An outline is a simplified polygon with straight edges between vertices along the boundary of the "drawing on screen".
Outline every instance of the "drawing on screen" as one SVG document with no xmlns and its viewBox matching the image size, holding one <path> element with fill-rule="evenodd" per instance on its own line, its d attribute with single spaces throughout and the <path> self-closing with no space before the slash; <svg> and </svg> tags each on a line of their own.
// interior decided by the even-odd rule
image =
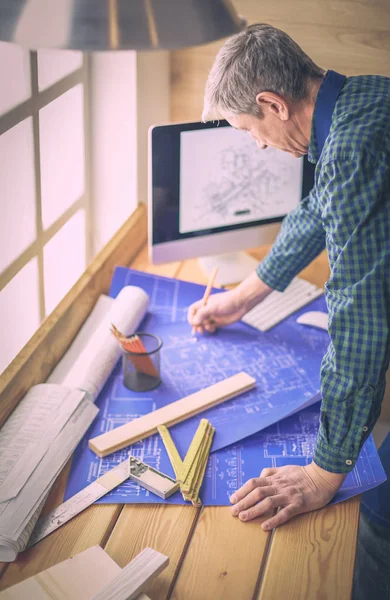
<svg viewBox="0 0 390 600">
<path fill-rule="evenodd" d="M 216 174 L 216 179 L 204 185 L 201 196 L 193 204 L 193 220 L 196 227 L 200 224 L 204 227 L 211 225 L 217 216 L 220 226 L 244 219 L 255 220 L 283 212 L 284 208 L 283 196 L 279 194 L 288 184 L 291 178 L 292 165 L 280 164 L 266 160 L 259 152 L 253 153 L 253 146 L 248 144 L 237 149 L 233 147 L 228 148 L 220 152 L 217 158 L 219 165 L 219 170 Z"/>
</svg>

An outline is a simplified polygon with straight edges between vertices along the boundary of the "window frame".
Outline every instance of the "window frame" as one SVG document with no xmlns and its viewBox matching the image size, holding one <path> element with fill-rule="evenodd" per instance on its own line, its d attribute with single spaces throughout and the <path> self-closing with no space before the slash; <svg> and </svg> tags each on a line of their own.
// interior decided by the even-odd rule
<svg viewBox="0 0 390 600">
<path fill-rule="evenodd" d="M 28 99 L 10 109 L 0 117 L 0 135 L 5 133 L 26 119 L 31 117 L 33 130 L 33 159 L 35 183 L 36 239 L 0 273 L 0 291 L 19 273 L 24 266 L 36 257 L 38 265 L 39 309 L 40 322 L 44 320 L 47 315 L 45 306 L 44 283 L 44 263 L 43 259 L 44 247 L 69 220 L 82 208 L 85 212 L 85 258 L 87 266 L 92 258 L 92 232 L 91 223 L 93 218 L 90 192 L 91 186 L 91 158 L 90 143 L 91 135 L 89 68 L 89 55 L 83 54 L 81 66 L 45 89 L 39 90 L 38 81 L 38 52 L 33 50 L 29 53 L 30 61 L 30 74 L 31 94 Z M 42 221 L 42 204 L 40 154 L 39 111 L 44 107 L 79 84 L 83 86 L 84 147 L 85 159 L 85 186 L 83 195 L 73 202 L 61 216 L 45 230 Z"/>
</svg>

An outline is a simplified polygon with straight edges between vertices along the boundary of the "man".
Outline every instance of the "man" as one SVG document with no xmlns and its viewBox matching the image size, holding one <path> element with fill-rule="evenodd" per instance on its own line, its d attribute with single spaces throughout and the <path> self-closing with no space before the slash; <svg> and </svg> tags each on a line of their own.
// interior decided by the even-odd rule
<svg viewBox="0 0 390 600">
<path fill-rule="evenodd" d="M 309 160 L 316 164 L 315 185 L 309 196 L 284 220 L 281 231 L 270 252 L 254 273 L 233 290 L 211 297 L 204 308 L 199 301 L 190 307 L 188 317 L 190 324 L 200 332 L 209 331 L 236 321 L 274 289 L 282 291 L 297 274 L 326 247 L 332 272 L 325 288 L 329 317 L 330 344 L 321 366 L 322 401 L 320 424 L 313 460 L 307 467 L 291 466 L 264 470 L 259 478 L 248 481 L 232 497 L 232 513 L 245 522 L 278 507 L 278 512 L 263 523 L 264 530 L 277 527 L 295 515 L 322 507 L 329 502 L 355 464 L 362 446 L 378 419 L 385 388 L 385 379 L 390 350 L 390 78 L 374 76 L 346 77 L 332 71 L 323 72 L 286 33 L 267 25 L 254 25 L 227 40 L 217 56 L 207 80 L 203 120 L 225 118 L 236 129 L 247 131 L 261 149 L 273 146 L 298 157 L 308 153 Z M 390 530 L 390 514 L 387 523 Z"/>
</svg>

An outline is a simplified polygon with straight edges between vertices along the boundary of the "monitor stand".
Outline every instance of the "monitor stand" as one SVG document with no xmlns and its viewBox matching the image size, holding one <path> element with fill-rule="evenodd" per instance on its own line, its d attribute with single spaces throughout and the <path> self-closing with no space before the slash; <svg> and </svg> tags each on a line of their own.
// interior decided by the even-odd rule
<svg viewBox="0 0 390 600">
<path fill-rule="evenodd" d="M 202 269 L 208 277 L 210 276 L 215 267 L 218 267 L 218 272 L 215 281 L 216 284 L 222 286 L 239 283 L 253 272 L 260 262 L 244 252 L 235 252 L 237 253 L 232 253 L 209 256 L 199 258 L 199 262 Z"/>
</svg>

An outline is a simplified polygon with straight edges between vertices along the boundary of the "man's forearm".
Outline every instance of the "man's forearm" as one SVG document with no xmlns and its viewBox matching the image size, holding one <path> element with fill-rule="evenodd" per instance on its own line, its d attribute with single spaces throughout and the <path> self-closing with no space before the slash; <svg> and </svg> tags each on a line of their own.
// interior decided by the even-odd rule
<svg viewBox="0 0 390 600">
<path fill-rule="evenodd" d="M 256 272 L 253 272 L 235 288 L 235 292 L 237 295 L 237 302 L 239 306 L 244 308 L 246 313 L 263 300 L 274 290 L 263 282 L 259 277 Z"/>
</svg>

